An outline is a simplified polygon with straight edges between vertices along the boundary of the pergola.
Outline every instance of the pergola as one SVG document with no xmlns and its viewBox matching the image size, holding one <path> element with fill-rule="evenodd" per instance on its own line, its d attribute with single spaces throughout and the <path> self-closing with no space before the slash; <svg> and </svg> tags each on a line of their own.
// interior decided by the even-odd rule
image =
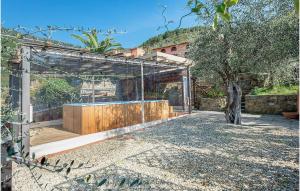
<svg viewBox="0 0 300 191">
<path fill-rule="evenodd" d="M 31 75 L 40 76 L 72 76 L 81 78 L 90 79 L 94 87 L 95 78 L 103 76 L 118 77 L 119 80 L 133 78 L 140 81 L 139 86 L 140 93 L 139 98 L 142 104 L 142 121 L 144 124 L 144 89 L 145 85 L 144 80 L 148 80 L 148 76 L 155 75 L 159 75 L 172 76 L 171 73 L 183 73 L 182 79 L 183 89 L 183 96 L 184 110 L 191 113 L 191 94 L 190 69 L 192 62 L 186 59 L 161 53 L 157 54 L 153 54 L 143 58 L 132 58 L 117 56 L 108 56 L 91 53 L 84 49 L 78 48 L 47 44 L 34 40 L 27 40 L 22 42 L 21 53 L 21 63 L 12 65 L 17 73 L 10 76 L 10 83 L 12 88 L 11 93 L 14 107 L 19 107 L 22 115 L 22 121 L 19 126 L 19 132 L 22 136 L 22 145 L 24 148 L 24 152 L 29 152 L 30 139 L 29 132 L 31 120 L 31 106 L 30 89 Z M 93 89 L 93 102 L 95 102 L 95 92 Z M 21 91 L 15 91 L 12 89 L 21 89 Z"/>
</svg>

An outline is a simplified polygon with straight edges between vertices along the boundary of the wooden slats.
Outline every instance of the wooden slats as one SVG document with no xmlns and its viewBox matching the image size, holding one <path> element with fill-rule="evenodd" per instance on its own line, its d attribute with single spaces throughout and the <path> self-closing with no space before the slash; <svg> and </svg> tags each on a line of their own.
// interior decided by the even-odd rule
<svg viewBox="0 0 300 191">
<path fill-rule="evenodd" d="M 71 106 L 64 106 L 63 109 L 63 117 L 64 129 L 69 130 L 67 131 L 73 132 L 73 118 L 74 120 L 73 113 L 73 107 Z"/>
<path fill-rule="evenodd" d="M 96 132 L 100 132 L 103 131 L 103 107 L 95 107 L 95 118 Z"/>
<path fill-rule="evenodd" d="M 73 130 L 72 132 L 80 134 L 82 134 L 82 127 L 81 129 L 82 125 L 82 107 L 73 107 Z"/>
<path fill-rule="evenodd" d="M 109 105 L 104 105 L 106 106 L 102 106 L 103 112 L 103 118 L 102 131 L 111 130 L 109 129 L 111 126 L 111 121 L 112 117 L 111 112 L 111 106 Z"/>
<path fill-rule="evenodd" d="M 93 133 L 110 130 L 112 129 L 134 125 L 142 123 L 142 114 L 141 110 L 142 108 L 141 103 L 126 103 L 122 104 L 95 105 L 87 106 L 79 106 L 65 105 L 63 108 L 63 118 L 64 124 L 63 126 L 66 130 L 83 135 Z M 145 121 L 146 122 L 163 119 L 166 119 L 174 115 L 170 114 L 173 113 L 173 107 L 169 106 L 168 101 L 166 100 L 159 101 L 155 101 L 149 102 L 150 101 L 144 103 Z"/>
<path fill-rule="evenodd" d="M 81 116 L 82 120 L 81 127 L 80 131 L 81 129 L 81 134 L 88 134 L 89 130 L 89 107 L 83 107 L 81 108 L 82 110 L 82 114 Z"/>
<path fill-rule="evenodd" d="M 151 115 L 150 108 L 151 108 L 150 105 L 151 107 L 150 102 L 145 102 L 144 107 L 144 116 L 145 122 L 147 122 L 151 121 L 151 118 L 150 113 Z"/>
</svg>

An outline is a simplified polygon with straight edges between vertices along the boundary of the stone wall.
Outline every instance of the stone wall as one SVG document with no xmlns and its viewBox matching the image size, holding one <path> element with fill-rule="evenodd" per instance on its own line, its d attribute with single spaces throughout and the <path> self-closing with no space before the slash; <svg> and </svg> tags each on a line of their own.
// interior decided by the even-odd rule
<svg viewBox="0 0 300 191">
<path fill-rule="evenodd" d="M 245 98 L 245 109 L 246 113 L 268 114 L 281 114 L 281 112 L 287 111 L 296 111 L 297 109 L 297 95 L 262 95 L 258 96 L 252 95 L 246 95 Z"/>
<path fill-rule="evenodd" d="M 226 103 L 226 98 L 201 98 L 200 101 L 198 108 L 201 110 L 210 111 L 223 111 L 225 107 Z"/>
</svg>

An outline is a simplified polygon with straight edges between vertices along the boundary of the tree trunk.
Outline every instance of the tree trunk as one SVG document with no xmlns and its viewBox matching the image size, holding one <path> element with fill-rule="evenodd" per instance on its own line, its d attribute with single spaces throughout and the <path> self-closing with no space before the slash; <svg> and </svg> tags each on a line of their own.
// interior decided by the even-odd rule
<svg viewBox="0 0 300 191">
<path fill-rule="evenodd" d="M 237 124 L 241 124 L 241 101 L 242 91 L 239 84 L 235 82 L 229 82 L 227 85 L 227 100 L 226 107 L 225 116 L 227 123 Z"/>
</svg>

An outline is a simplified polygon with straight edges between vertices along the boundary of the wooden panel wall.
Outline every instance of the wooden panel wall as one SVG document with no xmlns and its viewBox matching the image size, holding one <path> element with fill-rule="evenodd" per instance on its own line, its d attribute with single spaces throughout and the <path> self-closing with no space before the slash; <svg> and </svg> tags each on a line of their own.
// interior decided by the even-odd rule
<svg viewBox="0 0 300 191">
<path fill-rule="evenodd" d="M 82 129 L 81 127 L 83 122 L 82 119 L 83 121 L 82 116 L 82 108 L 80 107 L 73 107 L 73 130 L 72 132 L 80 134 L 82 134 Z M 64 109 L 63 112 L 64 114 Z M 65 124 L 65 121 L 64 122 Z"/>
<path fill-rule="evenodd" d="M 110 130 L 112 129 L 134 125 L 142 123 L 141 108 L 141 103 L 131 103 L 129 104 L 114 104 L 104 105 L 82 106 L 75 106 L 65 105 L 63 108 L 63 128 L 69 131 L 83 135 L 93 133 Z M 163 119 L 167 119 L 170 115 L 170 112 L 173 112 L 173 108 L 169 105 L 167 99 L 162 101 L 154 102 L 145 102 L 144 106 L 145 116 L 145 120 L 146 122 Z"/>
<path fill-rule="evenodd" d="M 74 120 L 73 113 L 73 106 L 64 106 L 63 109 L 63 115 L 64 129 L 68 130 L 69 131 L 74 132 L 73 129 L 73 118 Z"/>
</svg>

